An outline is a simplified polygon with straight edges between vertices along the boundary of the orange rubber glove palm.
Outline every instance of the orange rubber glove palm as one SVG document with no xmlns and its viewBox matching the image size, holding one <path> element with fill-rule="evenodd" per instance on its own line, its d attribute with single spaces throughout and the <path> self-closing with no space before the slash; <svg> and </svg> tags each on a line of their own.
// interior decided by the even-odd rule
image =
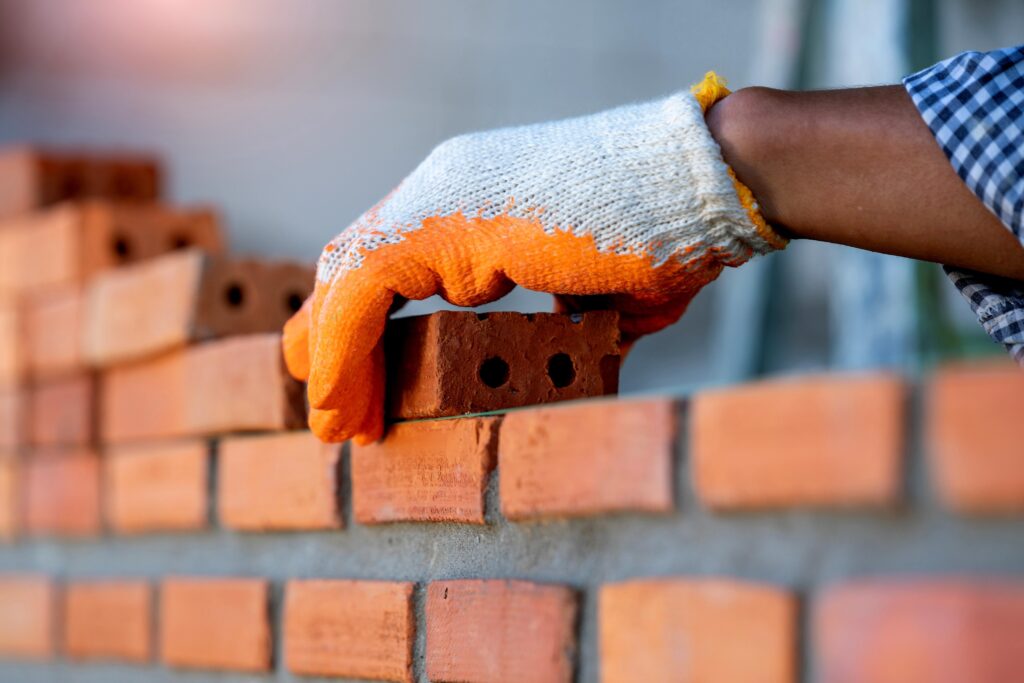
<svg viewBox="0 0 1024 683">
<path fill-rule="evenodd" d="M 590 296 L 619 311 L 625 343 L 677 321 L 694 295 L 727 265 L 738 266 L 755 254 L 783 247 L 785 243 L 762 219 L 748 190 L 734 179 L 704 123 L 703 111 L 729 92 L 712 73 L 691 92 L 578 119 L 462 136 L 442 144 L 390 195 L 328 243 L 320 257 L 314 294 L 285 327 L 284 348 L 287 367 L 296 378 L 308 381 L 311 428 L 322 440 L 370 442 L 383 433 L 384 377 L 383 330 L 395 296 L 419 300 L 438 293 L 455 305 L 475 306 L 500 298 L 516 285 L 556 295 L 565 307 L 586 307 Z"/>
</svg>

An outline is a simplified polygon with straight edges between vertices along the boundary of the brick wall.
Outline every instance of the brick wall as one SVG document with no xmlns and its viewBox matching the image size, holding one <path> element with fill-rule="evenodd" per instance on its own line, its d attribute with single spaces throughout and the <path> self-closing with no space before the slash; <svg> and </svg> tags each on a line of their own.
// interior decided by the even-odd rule
<svg viewBox="0 0 1024 683">
<path fill-rule="evenodd" d="M 1014 681 L 1024 667 L 1024 452 L 1014 418 L 1024 412 L 1024 373 L 1004 362 L 940 368 L 916 379 L 882 374 L 804 376 L 701 391 L 688 396 L 608 397 L 611 347 L 604 318 L 450 315 L 395 327 L 407 374 L 392 373 L 392 384 L 421 419 L 394 424 L 383 441 L 366 447 L 321 444 L 303 429 L 302 389 L 284 374 L 275 331 L 299 295 L 301 267 L 234 261 L 217 253 L 223 237 L 214 231 L 205 250 L 151 249 L 132 264 L 25 281 L 6 275 L 0 335 L 0 681 L 226 681 L 293 680 L 643 683 L 665 681 L 941 683 Z M 12 213 L 0 225 L 0 255 L 40 244 L 36 226 L 54 211 L 75 214 L 79 200 Z M 445 331 L 487 341 L 454 359 L 446 358 Z M 148 245 L 160 234 L 159 224 L 127 220 L 116 227 Z M 112 227 L 68 228 L 79 244 L 100 244 Z M 567 399 L 567 403 L 509 409 L 509 405 Z M 459 404 L 488 414 L 451 417 Z M 477 370 L 505 362 L 504 376 Z"/>
</svg>

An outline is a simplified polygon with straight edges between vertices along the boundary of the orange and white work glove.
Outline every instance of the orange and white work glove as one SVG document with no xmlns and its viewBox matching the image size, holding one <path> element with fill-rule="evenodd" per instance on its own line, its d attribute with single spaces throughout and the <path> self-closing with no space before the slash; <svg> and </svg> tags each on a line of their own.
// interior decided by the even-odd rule
<svg viewBox="0 0 1024 683">
<path fill-rule="evenodd" d="M 717 277 L 724 266 L 738 266 L 754 255 L 783 247 L 786 241 L 765 224 L 748 189 L 734 179 L 704 121 L 704 110 L 729 92 L 712 72 L 690 92 L 576 119 L 460 136 L 441 144 L 395 190 L 326 245 L 319 260 L 314 294 L 285 327 L 284 348 L 287 367 L 296 378 L 308 381 L 311 429 L 323 440 L 369 442 L 383 435 L 384 365 L 382 337 L 394 298 L 422 299 L 438 293 L 455 305 L 476 306 L 502 297 L 516 285 L 557 295 L 564 308 L 585 307 L 594 302 L 618 310 L 625 343 L 677 321 L 699 289 Z"/>
</svg>

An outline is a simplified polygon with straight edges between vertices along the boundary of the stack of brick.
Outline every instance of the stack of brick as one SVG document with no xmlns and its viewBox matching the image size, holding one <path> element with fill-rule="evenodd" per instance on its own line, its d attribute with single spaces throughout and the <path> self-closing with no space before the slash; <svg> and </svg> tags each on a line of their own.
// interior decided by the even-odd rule
<svg viewBox="0 0 1024 683">
<path fill-rule="evenodd" d="M 283 375 L 277 335 L 228 315 L 241 299 L 293 307 L 297 300 L 271 284 L 241 285 L 243 276 L 207 255 L 184 251 L 94 276 L 84 289 L 78 367 L 99 376 L 99 415 L 90 467 L 57 476 L 0 480 L 0 501 L 23 481 L 50 501 L 50 517 L 81 523 L 83 480 L 100 480 L 90 504 L 103 513 L 86 528 L 33 528 L 28 519 L 9 522 L 25 537 L 0 555 L 0 679 L 85 678 L 98 659 L 122 680 L 149 680 L 204 680 L 178 670 L 248 672 L 252 680 L 328 679 L 484 683 L 822 682 L 826 683 L 1012 682 L 1024 666 L 1024 542 L 1024 450 L 1013 418 L 1024 410 L 1024 374 L 1007 364 L 948 367 L 914 383 L 887 374 L 809 376 L 701 391 L 686 397 L 615 398 L 619 357 L 615 314 L 599 312 L 579 316 L 447 313 L 393 322 L 388 330 L 390 428 L 382 441 L 366 446 L 321 444 L 301 428 L 300 387 Z M 43 545 L 71 561 L 54 571 L 36 533 L 81 533 L 87 540 Z"/>
</svg>

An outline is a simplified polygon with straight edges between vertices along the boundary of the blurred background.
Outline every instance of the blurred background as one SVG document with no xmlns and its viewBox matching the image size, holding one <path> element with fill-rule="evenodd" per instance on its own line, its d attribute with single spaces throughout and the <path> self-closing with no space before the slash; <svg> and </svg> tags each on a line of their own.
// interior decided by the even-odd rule
<svg viewBox="0 0 1024 683">
<path fill-rule="evenodd" d="M 166 163 L 172 202 L 211 202 L 223 209 L 234 249 L 257 255 L 314 260 L 327 240 L 397 184 L 438 142 L 462 132 L 566 117 L 676 92 L 715 68 L 736 89 L 750 84 L 810 88 L 897 82 L 902 75 L 964 50 L 985 50 L 1019 42 L 1024 34 L 1024 4 L 1018 0 L 643 0 L 491 0 L 345 0 L 0 0 L 0 141 L 155 151 Z M 969 310 L 935 266 L 812 243 L 793 243 L 786 251 L 725 274 L 697 299 L 681 323 L 638 344 L 623 370 L 623 391 L 645 391 L 738 381 L 762 374 L 829 368 L 890 367 L 913 372 L 947 357 L 1002 353 L 978 329 Z M 518 290 L 491 309 L 549 310 L 548 297 Z M 402 314 L 432 311 L 441 301 L 410 304 Z"/>
</svg>

